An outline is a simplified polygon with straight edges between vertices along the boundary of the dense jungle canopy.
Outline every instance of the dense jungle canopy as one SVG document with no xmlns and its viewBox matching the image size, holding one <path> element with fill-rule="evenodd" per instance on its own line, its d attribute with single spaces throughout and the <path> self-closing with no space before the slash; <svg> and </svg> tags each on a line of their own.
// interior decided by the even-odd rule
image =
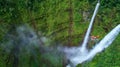
<svg viewBox="0 0 120 67">
<path fill-rule="evenodd" d="M 46 46 L 57 46 L 55 45 L 69 46 L 69 47 L 81 45 L 81 43 L 82 43 L 89 24 L 91 18 L 95 7 L 97 2 L 97 0 L 0 0 L 0 45 L 7 42 L 9 40 L 5 40 L 7 39 L 9 34 L 12 34 L 17 36 L 15 32 L 16 28 L 19 26 L 26 24 L 30 26 L 36 33 L 39 36 L 43 36 L 48 38 L 50 40 L 46 43 Z M 91 36 L 99 36 L 98 40 L 99 39 L 100 40 L 116 26 L 119 24 L 120 24 L 120 0 L 101 0 L 100 3 L 100 7 L 97 14 L 95 18 L 94 24 L 92 29 Z M 49 62 L 46 62 L 49 60 L 44 60 L 43 56 L 40 54 L 36 54 L 38 60 L 32 60 L 35 59 L 30 56 L 32 55 L 19 56 L 18 64 L 16 61 L 16 66 L 14 60 L 16 59 L 14 58 L 13 57 L 12 52 L 5 52 L 3 48 L 1 46 L 0 49 L 0 67 L 63 67 L 62 64 L 62 63 L 57 62 L 55 57 L 52 57 L 46 54 L 45 56 L 48 58 L 51 58 Z M 118 35 L 118 36 L 109 48 L 108 48 L 103 52 L 97 55 L 92 61 L 84 63 L 83 66 L 86 67 L 119 67 L 120 65 L 120 35 Z M 90 42 L 88 47 L 92 47 L 94 44 Z M 76 66 L 79 67 L 81 67 L 81 65 Z M 62 57 L 58 58 L 61 59 L 61 58 Z"/>
</svg>

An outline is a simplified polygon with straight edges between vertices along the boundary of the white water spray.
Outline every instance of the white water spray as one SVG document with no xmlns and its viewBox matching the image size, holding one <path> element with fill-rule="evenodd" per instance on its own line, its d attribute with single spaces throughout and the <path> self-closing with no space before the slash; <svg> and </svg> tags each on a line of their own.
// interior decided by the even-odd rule
<svg viewBox="0 0 120 67">
<path fill-rule="evenodd" d="M 81 48 L 79 47 L 65 48 L 65 52 L 66 52 L 67 59 L 69 59 L 71 63 L 65 67 L 76 67 L 76 65 L 80 64 L 93 58 L 97 53 L 101 52 L 106 48 L 109 46 L 110 46 L 110 45 L 115 39 L 120 32 L 120 24 L 117 26 L 109 33 L 97 44 L 95 46 L 93 49 L 90 50 L 92 51 L 86 52 L 85 53 L 86 49 L 83 54 L 82 52 L 81 54 Z"/>
<path fill-rule="evenodd" d="M 81 48 L 81 52 L 83 52 L 87 49 L 86 48 L 89 38 L 92 27 L 94 20 L 95 17 L 98 11 L 98 9 L 100 5 L 99 0 L 98 2 L 95 9 L 92 17 L 90 23 L 86 34 Z"/>
<path fill-rule="evenodd" d="M 88 42 L 91 31 L 95 16 L 96 16 L 98 9 L 100 5 L 100 0 L 98 0 L 98 2 L 95 9 L 94 13 L 91 20 L 86 34 L 82 45 L 81 47 L 76 47 L 66 48 L 68 47 L 64 48 L 64 51 L 66 54 L 67 59 L 71 62 L 65 67 L 76 67 L 77 65 L 82 63 L 91 59 L 98 53 L 102 51 L 110 45 L 115 39 L 120 32 L 120 24 L 117 26 L 109 33 L 97 44 L 96 44 L 94 48 L 89 51 L 88 50 L 86 47 Z"/>
<path fill-rule="evenodd" d="M 89 53 L 85 60 L 84 61 L 88 60 L 88 59 L 92 58 L 98 53 L 102 51 L 106 48 L 111 45 L 111 44 L 115 39 L 120 32 L 120 24 L 117 26 L 109 33 L 97 44 L 96 45 Z"/>
</svg>

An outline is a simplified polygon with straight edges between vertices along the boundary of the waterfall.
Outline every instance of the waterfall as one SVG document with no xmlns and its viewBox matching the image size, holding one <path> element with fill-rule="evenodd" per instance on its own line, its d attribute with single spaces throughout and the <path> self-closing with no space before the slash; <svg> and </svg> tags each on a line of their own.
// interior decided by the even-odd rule
<svg viewBox="0 0 120 67">
<path fill-rule="evenodd" d="M 80 64 L 93 58 L 97 53 L 101 52 L 106 48 L 109 46 L 110 46 L 110 45 L 115 39 L 120 32 L 120 24 L 117 26 L 109 33 L 97 44 L 96 43 L 95 47 L 88 52 L 85 52 L 87 49 L 82 53 L 81 52 L 80 53 L 81 49 L 80 47 L 76 47 L 68 48 L 64 49 L 66 53 L 67 58 L 69 59 L 71 63 L 65 67 L 76 67 L 76 65 Z"/>
<path fill-rule="evenodd" d="M 94 20 L 95 17 L 98 11 L 98 9 L 100 5 L 100 3 L 98 2 L 95 9 L 92 17 L 90 23 L 86 34 L 81 48 L 81 52 L 85 51 L 86 49 L 86 48 L 89 38 L 92 27 Z"/>
<path fill-rule="evenodd" d="M 89 53 L 85 60 L 84 61 L 94 57 L 96 54 L 102 51 L 106 48 L 111 45 L 111 44 L 115 39 L 120 32 L 120 24 L 117 26 L 109 33 L 97 44 L 96 45 Z"/>
<path fill-rule="evenodd" d="M 76 67 L 77 65 L 82 63 L 91 59 L 98 53 L 102 51 L 110 45 L 115 39 L 120 32 L 120 24 L 117 26 L 109 33 L 97 44 L 94 46 L 94 48 L 89 51 L 88 50 L 86 47 L 88 42 L 92 27 L 94 20 L 95 17 L 98 11 L 98 9 L 100 5 L 100 0 L 98 0 L 98 2 L 95 9 L 89 25 L 87 32 L 84 39 L 83 43 L 81 47 L 74 47 L 68 48 L 64 48 L 64 51 L 66 54 L 67 59 L 71 62 L 65 67 Z"/>
</svg>

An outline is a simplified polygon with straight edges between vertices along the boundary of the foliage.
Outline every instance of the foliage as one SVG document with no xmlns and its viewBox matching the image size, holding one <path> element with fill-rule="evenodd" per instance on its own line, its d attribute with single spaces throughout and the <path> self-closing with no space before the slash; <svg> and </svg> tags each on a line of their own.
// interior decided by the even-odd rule
<svg viewBox="0 0 120 67">
<path fill-rule="evenodd" d="M 58 0 L 52 1 L 54 0 L 0 0 L 0 45 L 8 41 L 4 39 L 10 34 L 15 34 L 15 31 L 16 27 L 21 26 L 19 25 L 27 24 L 31 26 L 39 36 L 44 36 L 50 38 L 50 46 L 61 44 L 64 46 L 77 46 L 81 44 L 84 36 L 88 27 L 92 14 L 94 10 L 95 4 L 96 6 L 97 1 L 93 0 Z M 98 13 L 96 17 L 94 22 L 95 22 L 93 26 L 91 35 L 95 35 L 95 36 L 99 35 L 101 40 L 112 28 L 113 28 L 117 25 L 120 24 L 120 12 L 119 14 L 120 8 L 120 1 L 118 0 L 101 0 L 101 5 Z M 100 67 L 107 66 L 105 67 L 113 66 L 111 67 L 117 66 L 115 67 L 120 66 L 119 63 L 120 58 L 119 57 L 120 54 L 115 52 L 120 52 L 119 47 L 120 41 L 119 43 L 120 38 L 118 37 L 114 42 L 107 50 L 102 53 L 97 55 L 98 56 L 94 58 L 93 61 L 85 63 L 84 65 L 87 67 L 89 66 L 92 67 Z M 53 54 L 52 55 L 51 57 L 48 52 L 44 55 L 48 58 L 50 57 L 50 59 L 49 63 L 51 63 L 50 67 L 61 67 L 62 64 L 58 64 L 62 62 L 57 62 L 55 57 L 57 56 Z M 6 58 L 8 54 L 5 54 L 2 47 L 0 47 L 0 67 L 7 67 L 6 64 Z M 30 55 L 27 56 L 22 56 L 20 61 L 22 66 L 18 66 L 21 67 L 29 67 L 28 62 L 29 64 L 30 59 Z M 41 61 L 46 61 L 39 57 L 38 57 L 39 61 L 40 62 L 42 67 L 48 67 Z M 84 20 L 83 12 L 88 12 L 88 16 L 87 20 L 88 21 Z M 37 67 L 36 65 L 39 63 L 35 63 L 35 60 L 33 60 L 31 65 L 33 65 L 30 67 Z M 9 67 L 13 67 L 11 62 Z M 25 64 L 21 62 L 25 60 Z M 56 61 L 51 62 L 51 60 L 55 60 Z M 43 56 L 38 54 L 38 56 L 40 56 L 42 57 Z M 69 43 L 72 43 L 72 45 L 69 45 Z M 71 4 L 70 5 L 70 1 L 73 3 Z M 54 66 L 54 63 L 56 63 L 56 65 Z M 72 18 L 72 22 L 70 21 Z M 78 67 L 80 66 L 82 65 L 78 65 Z M 61 59 L 61 57 L 58 58 Z M 70 41 L 68 40 L 71 39 Z"/>
</svg>

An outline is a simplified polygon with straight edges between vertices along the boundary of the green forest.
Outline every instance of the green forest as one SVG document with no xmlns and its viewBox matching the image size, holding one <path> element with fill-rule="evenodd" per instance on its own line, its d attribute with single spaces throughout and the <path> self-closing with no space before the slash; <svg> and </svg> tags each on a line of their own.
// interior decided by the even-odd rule
<svg viewBox="0 0 120 67">
<path fill-rule="evenodd" d="M 65 56 L 64 58 L 63 53 L 59 53 L 56 49 L 57 46 L 66 46 L 68 47 L 77 46 L 81 45 L 85 36 L 85 34 L 87 30 L 92 16 L 97 2 L 97 0 L 0 0 L 0 67 L 65 67 L 66 63 Z M 99 39 L 99 41 L 115 27 L 119 24 L 120 24 L 120 0 L 101 0 L 99 9 L 94 21 L 94 22 L 90 36 L 95 36 L 98 41 Z M 112 44 L 102 52 L 98 54 L 91 60 L 82 64 L 77 65 L 77 67 L 120 67 L 120 34 L 119 34 Z M 96 42 L 97 41 L 89 41 L 88 46 L 88 48 L 92 48 Z M 27 37 L 34 37 L 40 39 L 39 42 L 35 39 L 31 40 L 27 39 Z M 25 31 L 22 31 L 22 29 L 20 26 L 24 27 Z M 30 30 L 28 29 L 33 29 L 34 33 Z M 42 44 L 42 46 L 38 46 L 38 44 Z M 20 31 L 24 32 L 24 34 L 23 35 Z M 24 44 L 20 42 L 24 41 L 25 41 Z M 52 48 L 48 51 L 47 48 Z M 34 36 L 30 34 L 35 34 L 35 36 Z M 31 44 L 36 44 L 34 45 L 31 46 Z M 30 46 L 25 45 L 30 44 Z"/>
</svg>

